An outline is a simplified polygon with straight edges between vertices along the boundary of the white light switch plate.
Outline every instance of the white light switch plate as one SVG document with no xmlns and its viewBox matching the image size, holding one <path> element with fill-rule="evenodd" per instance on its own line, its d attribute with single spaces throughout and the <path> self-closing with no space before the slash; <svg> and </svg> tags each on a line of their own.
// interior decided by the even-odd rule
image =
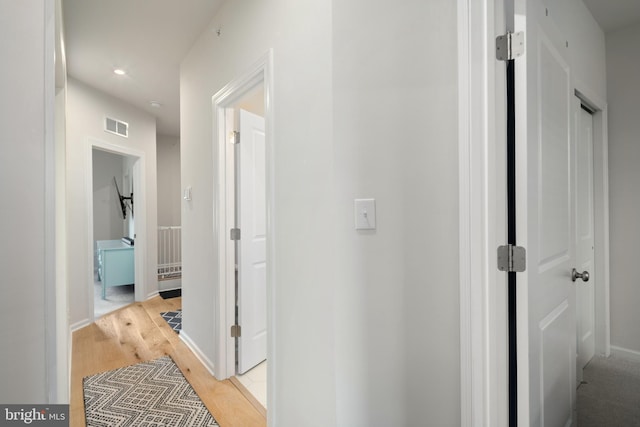
<svg viewBox="0 0 640 427">
<path fill-rule="evenodd" d="M 354 199 L 355 217 L 355 230 L 376 230 L 376 222 L 375 199 Z"/>
</svg>

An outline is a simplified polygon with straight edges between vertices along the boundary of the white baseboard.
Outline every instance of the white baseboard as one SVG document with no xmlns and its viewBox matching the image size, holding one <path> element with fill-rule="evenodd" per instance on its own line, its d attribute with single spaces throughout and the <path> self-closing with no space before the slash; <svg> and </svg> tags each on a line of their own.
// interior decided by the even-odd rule
<svg viewBox="0 0 640 427">
<path fill-rule="evenodd" d="M 200 361 L 204 365 L 211 375 L 215 377 L 214 370 L 214 365 L 209 358 L 207 358 L 204 354 L 194 342 L 188 336 L 182 329 L 179 335 L 179 337 L 195 355 Z"/>
<path fill-rule="evenodd" d="M 71 333 L 75 332 L 75 331 L 91 324 L 92 322 L 89 320 L 91 319 L 83 319 L 83 320 L 76 322 L 75 323 L 70 325 L 70 329 Z"/>
<path fill-rule="evenodd" d="M 158 287 L 160 291 L 164 291 L 177 289 L 181 288 L 181 278 L 174 278 L 176 279 L 160 280 L 158 282 Z"/>
<path fill-rule="evenodd" d="M 622 359 L 625 359 L 640 362 L 640 352 L 638 351 L 628 349 L 612 345 L 611 346 L 611 354 Z"/>
</svg>

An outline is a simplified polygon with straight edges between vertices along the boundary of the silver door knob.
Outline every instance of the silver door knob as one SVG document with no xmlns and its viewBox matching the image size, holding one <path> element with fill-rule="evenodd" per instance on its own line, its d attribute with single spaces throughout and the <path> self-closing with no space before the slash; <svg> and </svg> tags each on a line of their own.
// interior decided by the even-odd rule
<svg viewBox="0 0 640 427">
<path fill-rule="evenodd" d="M 588 271 L 584 271 L 580 274 L 574 267 L 572 270 L 571 278 L 574 283 L 577 279 L 582 279 L 582 281 L 587 282 L 588 282 L 590 276 Z"/>
</svg>

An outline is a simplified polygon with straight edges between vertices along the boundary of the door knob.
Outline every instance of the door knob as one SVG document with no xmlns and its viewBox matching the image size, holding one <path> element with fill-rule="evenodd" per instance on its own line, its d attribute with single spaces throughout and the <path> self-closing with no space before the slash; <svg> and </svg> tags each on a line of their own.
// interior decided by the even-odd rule
<svg viewBox="0 0 640 427">
<path fill-rule="evenodd" d="M 574 267 L 572 270 L 571 278 L 574 283 L 577 279 L 582 279 L 582 281 L 587 282 L 589 281 L 589 273 L 588 271 L 584 271 L 580 274 Z"/>
</svg>

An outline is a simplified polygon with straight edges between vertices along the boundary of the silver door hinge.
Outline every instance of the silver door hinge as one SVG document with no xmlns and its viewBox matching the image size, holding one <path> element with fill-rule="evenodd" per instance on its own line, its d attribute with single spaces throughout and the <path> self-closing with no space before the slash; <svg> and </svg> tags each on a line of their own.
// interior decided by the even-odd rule
<svg viewBox="0 0 640 427">
<path fill-rule="evenodd" d="M 232 325 L 231 328 L 231 332 L 230 330 L 231 336 L 232 338 L 236 338 L 241 337 L 241 326 L 239 325 Z"/>
<path fill-rule="evenodd" d="M 239 144 L 240 142 L 240 132 L 236 131 L 232 131 L 230 137 L 230 143 L 235 144 Z"/>
<path fill-rule="evenodd" d="M 498 268 L 500 271 L 511 272 L 524 272 L 526 269 L 526 249 L 522 247 L 511 245 L 507 245 L 503 246 L 499 246 L 497 252 L 497 258 Z"/>
<path fill-rule="evenodd" d="M 230 231 L 230 240 L 240 240 L 241 236 L 241 230 L 238 228 L 232 228 Z"/>
<path fill-rule="evenodd" d="M 513 33 L 509 32 L 507 34 L 496 37 L 496 57 L 498 60 L 505 61 L 512 60 L 524 54 L 524 32 Z"/>
</svg>

